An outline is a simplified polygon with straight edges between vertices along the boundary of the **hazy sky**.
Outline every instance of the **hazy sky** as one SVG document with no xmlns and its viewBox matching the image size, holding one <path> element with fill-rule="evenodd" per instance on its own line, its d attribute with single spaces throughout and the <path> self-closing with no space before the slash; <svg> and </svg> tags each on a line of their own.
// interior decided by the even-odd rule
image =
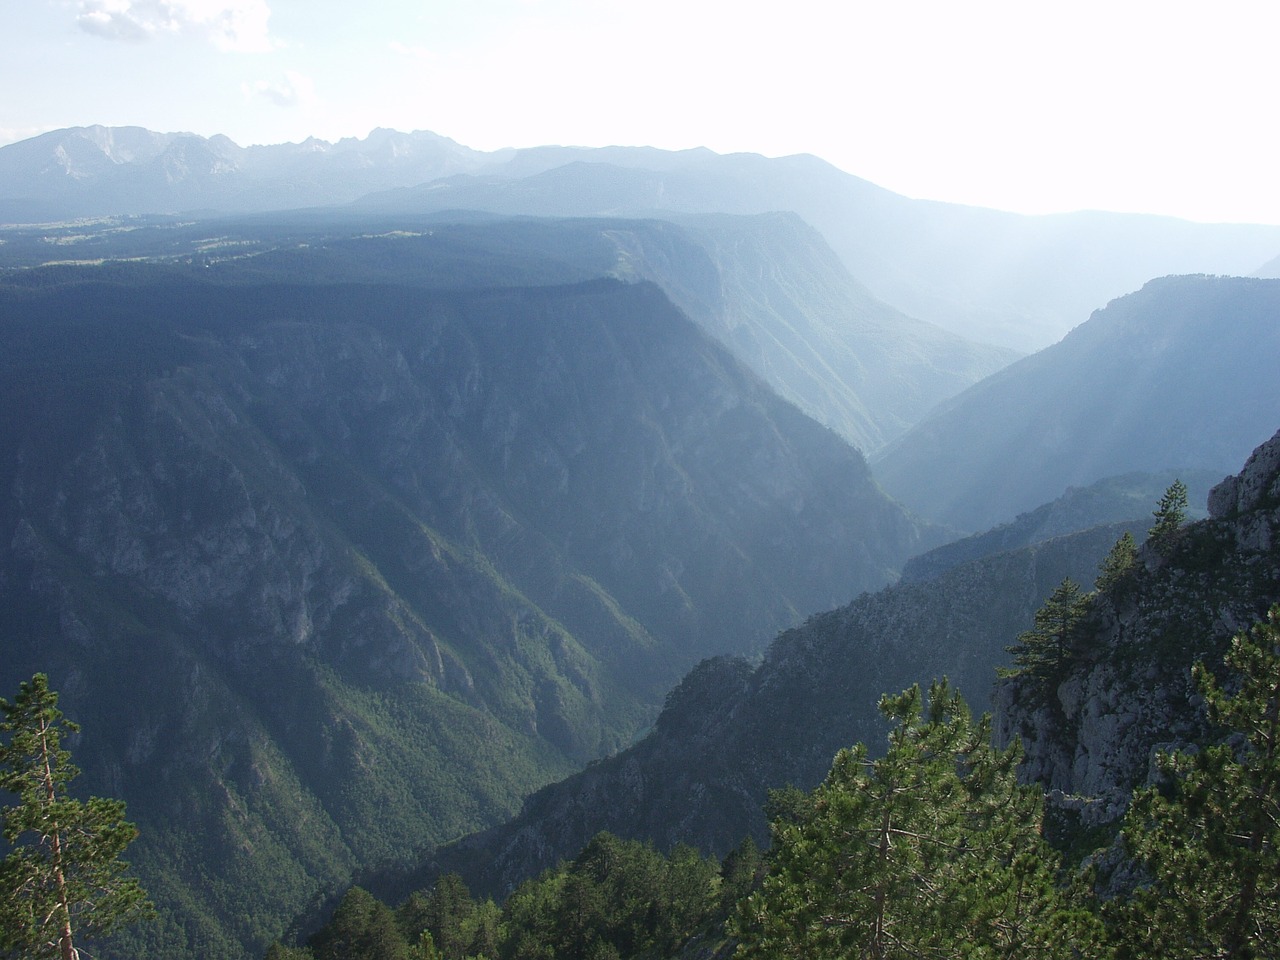
<svg viewBox="0 0 1280 960">
<path fill-rule="evenodd" d="M 365 136 L 375 126 L 431 130 L 478 149 L 545 144 L 706 146 L 719 152 L 814 153 L 843 169 L 904 194 L 1030 212 L 1094 208 L 1280 224 L 1280 3 L 1275 0 L 1055 0 L 892 0 L 828 2 L 809 0 L 458 0 L 0 0 L 0 144 L 62 127 L 97 123 L 227 135 L 242 144 Z"/>
</svg>

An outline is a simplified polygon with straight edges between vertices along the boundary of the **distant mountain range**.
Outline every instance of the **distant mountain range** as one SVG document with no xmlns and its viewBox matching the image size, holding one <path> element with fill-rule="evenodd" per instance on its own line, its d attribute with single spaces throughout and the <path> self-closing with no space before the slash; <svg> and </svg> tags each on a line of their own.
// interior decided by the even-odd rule
<svg viewBox="0 0 1280 960">
<path fill-rule="evenodd" d="M 748 154 L 721 156 L 706 150 L 669 152 L 648 148 L 539 148 L 483 154 L 431 133 L 378 130 L 363 140 L 240 147 L 226 138 L 154 133 L 136 128 L 85 127 L 62 130 L 0 148 L 0 222 L 26 222 L 109 215 L 180 212 L 208 214 L 273 210 L 360 202 L 364 208 L 402 213 L 465 209 L 539 216 L 625 216 L 793 211 L 822 233 L 856 279 L 878 298 L 908 314 L 973 339 L 1028 352 L 1056 341 L 1091 311 L 1154 277 L 1176 273 L 1251 274 L 1280 253 L 1280 227 L 1196 224 L 1164 218 L 1098 213 L 1028 217 L 969 207 L 909 200 L 807 156 L 770 159 Z"/>
<path fill-rule="evenodd" d="M 1111 303 L 1054 346 L 1019 361 L 950 400 L 879 455 L 874 466 L 879 480 L 892 495 L 923 515 L 965 530 L 983 530 L 1059 495 L 1066 486 L 1082 486 L 1113 474 L 1183 468 L 1227 472 L 1280 424 L 1280 395 L 1274 369 L 1280 354 L 1280 280 L 1192 276 L 1155 279 L 1136 292 Z"/>
<path fill-rule="evenodd" d="M 733 352 L 780 395 L 869 454 L 900 435 L 938 403 L 1018 358 L 1014 352 L 976 343 L 904 315 L 877 300 L 851 276 L 820 235 L 793 214 L 684 216 L 675 222 L 613 218 L 513 219 L 481 214 L 392 215 L 325 211 L 183 222 L 161 217 L 10 229 L 0 251 L 0 266 L 31 266 L 66 260 L 73 263 L 150 259 L 200 268 L 211 274 L 282 276 L 315 282 L 339 275 L 360 282 L 408 283 L 428 288 L 556 284 L 609 276 L 628 282 L 652 280 L 694 321 Z"/>
</svg>

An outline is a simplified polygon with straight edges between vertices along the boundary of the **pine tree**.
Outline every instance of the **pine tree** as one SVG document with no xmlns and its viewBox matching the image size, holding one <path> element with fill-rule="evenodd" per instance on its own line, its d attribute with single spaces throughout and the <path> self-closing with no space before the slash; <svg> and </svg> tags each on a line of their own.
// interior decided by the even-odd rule
<svg viewBox="0 0 1280 960">
<path fill-rule="evenodd" d="M 719 893 L 722 909 L 728 911 L 753 891 L 756 886 L 762 868 L 763 858 L 758 846 L 749 834 L 739 846 L 725 857 L 721 869 L 721 885 Z"/>
<path fill-rule="evenodd" d="M 1154 523 L 1148 533 L 1148 541 L 1158 553 L 1168 557 L 1178 531 L 1187 520 L 1188 498 L 1188 490 L 1181 480 L 1175 480 L 1162 496 L 1153 515 Z"/>
<path fill-rule="evenodd" d="M 826 780 L 786 818 L 775 821 L 769 871 L 761 888 L 744 902 L 735 925 L 741 960 L 931 957 L 1058 957 L 1071 945 L 1083 947 L 1097 940 L 1097 925 L 1088 914 L 1071 909 L 1054 880 L 1058 857 L 1040 836 L 1041 802 L 1039 792 L 1016 782 L 1019 748 L 993 749 L 987 717 L 974 724 L 962 699 L 943 682 L 931 688 L 927 713 L 918 687 L 881 701 L 881 710 L 895 725 L 885 757 L 872 761 L 863 743 L 839 753 Z"/>
<path fill-rule="evenodd" d="M 0 699 L 0 737 L 0 789 L 17 800 L 2 809 L 3 835 L 12 848 L 0 865 L 0 949 L 31 959 L 51 957 L 73 960 L 79 955 L 76 945 L 148 916 L 152 908 L 137 881 L 128 876 L 121 854 L 138 833 L 124 818 L 123 802 L 95 797 L 83 802 L 67 796 L 67 785 L 78 773 L 60 742 L 79 728 L 57 709 L 58 695 L 49 689 L 46 675 L 38 674 L 23 684 L 13 703 Z"/>
<path fill-rule="evenodd" d="M 1230 696 L 1201 664 L 1195 674 L 1207 703 L 1210 720 L 1232 733 L 1224 743 L 1195 752 L 1162 755 L 1158 766 L 1169 782 L 1137 793 L 1126 819 L 1125 836 L 1128 848 L 1152 880 L 1118 911 L 1125 956 L 1161 956 L 1172 959 L 1211 957 L 1280 957 L 1280 604 L 1272 607 L 1266 622 L 1235 638 L 1225 662 L 1235 675 Z"/>
<path fill-rule="evenodd" d="M 264 960 L 314 960 L 314 956 L 309 949 L 302 947 L 295 947 L 287 946 L 278 942 L 274 942 L 268 948 L 264 956 Z"/>
<path fill-rule="evenodd" d="M 1137 556 L 1137 545 L 1131 533 L 1126 531 L 1116 542 L 1100 564 L 1098 577 L 1095 581 L 1095 587 L 1100 592 L 1115 593 L 1121 590 L 1135 567 Z"/>
<path fill-rule="evenodd" d="M 1090 599 L 1068 576 L 1054 591 L 1035 615 L 1033 628 L 1019 635 L 1015 644 L 1007 648 L 1013 656 L 1014 668 L 1011 673 L 1026 674 L 1048 683 L 1057 682 L 1075 657 L 1077 643 L 1081 637 L 1083 623 L 1090 609 Z"/>
<path fill-rule="evenodd" d="M 407 941 L 415 943 L 423 932 L 429 933 L 435 950 L 446 960 L 460 960 L 468 954 L 476 933 L 477 905 L 460 876 L 451 873 L 440 876 L 428 894 L 414 893 L 396 911 L 397 919 Z"/>
<path fill-rule="evenodd" d="M 353 886 L 342 898 L 329 922 L 310 941 L 310 947 L 317 960 L 412 960 L 411 948 L 401 933 L 393 911 L 359 886 Z"/>
</svg>

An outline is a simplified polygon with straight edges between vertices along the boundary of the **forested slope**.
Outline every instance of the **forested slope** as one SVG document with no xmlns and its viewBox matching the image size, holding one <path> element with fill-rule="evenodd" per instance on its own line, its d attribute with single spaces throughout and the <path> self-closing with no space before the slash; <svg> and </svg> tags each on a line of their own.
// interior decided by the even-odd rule
<svg viewBox="0 0 1280 960">
<path fill-rule="evenodd" d="M 602 280 L 581 284 L 442 291 L 383 282 L 284 281 L 262 269 L 219 278 L 174 266 L 113 265 L 15 273 L 0 292 L 0 614 L 5 641 L 0 687 L 44 670 L 86 732 L 78 750 L 88 789 L 124 798 L 143 832 L 133 859 L 163 909 L 130 953 L 238 956 L 269 938 L 312 897 L 362 866 L 406 861 L 416 850 L 506 818 L 529 790 L 627 742 L 649 719 L 678 675 L 706 654 L 751 649 L 781 627 L 885 582 L 921 543 L 922 529 L 879 492 L 858 452 L 778 398 L 675 308 L 655 285 Z"/>
<path fill-rule="evenodd" d="M 902 584 L 871 593 L 780 634 L 758 667 L 740 658 L 719 657 L 701 663 L 672 690 L 652 732 L 638 744 L 530 797 L 516 820 L 440 852 L 416 882 L 441 869 L 459 871 L 475 890 L 498 894 L 577 851 L 599 830 L 656 843 L 661 850 L 683 842 L 723 856 L 749 834 L 764 844 L 767 791 L 789 785 L 810 789 L 826 772 L 836 751 L 857 741 L 880 744 L 886 727 L 875 705 L 883 692 L 946 675 L 981 708 L 994 682 L 996 667 L 1007 661 L 1006 648 L 1066 575 L 1090 582 L 1099 561 L 1124 529 L 1143 531 L 1145 523 L 1109 526 L 960 564 L 932 581 Z"/>
</svg>

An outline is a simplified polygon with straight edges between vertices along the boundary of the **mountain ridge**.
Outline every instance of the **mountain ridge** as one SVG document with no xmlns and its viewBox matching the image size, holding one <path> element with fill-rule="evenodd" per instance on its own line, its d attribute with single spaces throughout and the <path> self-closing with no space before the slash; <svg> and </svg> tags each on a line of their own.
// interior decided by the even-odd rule
<svg viewBox="0 0 1280 960">
<path fill-rule="evenodd" d="M 513 218 L 479 214 L 423 216 L 315 213 L 263 220 L 257 217 L 175 223 L 166 219 L 10 230 L 0 253 L 0 262 L 26 268 L 64 257 L 117 264 L 142 258 L 187 267 L 216 276 L 284 276 L 324 283 L 342 276 L 354 282 L 405 282 L 427 287 L 515 286 L 582 281 L 603 276 L 656 282 L 679 307 L 762 377 L 777 393 L 869 454 L 903 432 L 934 404 L 1009 362 L 1017 354 L 977 344 L 892 309 L 856 282 L 819 233 L 792 213 L 684 216 L 668 220 Z"/>
<path fill-rule="evenodd" d="M 1119 582 L 1094 597 L 1079 633 L 1051 679 L 1039 678 L 1022 671 L 1002 679 L 995 690 L 996 736 L 1005 743 L 1018 736 L 1024 745 L 1023 775 L 1044 787 L 1054 809 L 1074 831 L 1113 831 L 1126 809 L 1132 789 L 1156 782 L 1155 754 L 1217 739 L 1192 674 L 1197 662 L 1218 676 L 1232 637 L 1264 620 L 1268 609 L 1280 599 L 1280 435 L 1279 430 L 1252 452 L 1241 470 L 1214 487 L 1208 495 L 1208 518 L 1175 529 L 1162 543 L 1144 545 Z M 1110 857 L 1099 858 L 1105 872 Z"/>
<path fill-rule="evenodd" d="M 1183 276 L 1152 280 L 1140 290 L 1113 301 L 1057 344 L 1013 364 L 946 402 L 875 458 L 877 478 L 891 494 L 921 514 L 965 530 L 983 529 L 1059 495 L 1065 487 L 1086 485 L 1102 477 L 1133 471 L 1204 469 L 1225 475 L 1269 435 L 1280 416 L 1280 399 L 1269 370 L 1280 349 L 1280 282 L 1254 278 Z"/>
<path fill-rule="evenodd" d="M 390 284 L 233 282 L 157 264 L 19 272 L 0 287 L 0 490 L 0 627 L 7 637 L 0 681 L 5 688 L 45 671 L 87 733 L 79 747 L 87 788 L 121 797 L 143 832 L 131 857 L 163 911 L 122 954 L 236 957 L 262 949 L 310 899 L 362 870 L 510 815 L 528 790 L 624 744 L 647 723 L 680 670 L 708 653 L 749 649 L 778 627 L 891 578 L 925 532 L 878 491 L 859 452 L 785 402 L 672 305 L 656 285 L 603 279 L 550 287 L 439 291 Z"/>
<path fill-rule="evenodd" d="M 822 233 L 856 278 L 880 299 L 907 313 L 973 339 L 1027 352 L 1054 342 L 1091 310 L 1157 276 L 1174 273 L 1250 273 L 1277 255 L 1280 227 L 1200 224 L 1138 215 L 1087 213 L 1033 217 L 901 197 L 808 155 L 769 159 L 751 154 L 718 155 L 706 150 L 670 152 L 646 148 L 532 148 L 483 154 L 422 130 L 409 135 L 386 131 L 328 146 L 322 142 L 236 149 L 227 138 L 178 137 L 162 155 L 138 166 L 112 165 L 101 183 L 38 175 L 48 156 L 70 143 L 72 152 L 94 149 L 80 127 L 0 147 L 0 221 L 184 210 L 223 211 L 274 210 L 348 202 L 383 190 L 399 191 L 371 201 L 401 212 L 469 208 L 512 214 L 668 216 L 678 213 L 758 213 L 792 209 Z M 253 156 L 256 166 L 237 168 L 235 158 Z M 34 141 L 51 148 L 33 161 Z"/>
<path fill-rule="evenodd" d="M 723 857 L 749 834 L 764 843 L 766 790 L 792 786 L 810 790 L 825 775 L 834 752 L 856 741 L 875 746 L 887 731 L 874 706 L 882 693 L 944 676 L 980 710 L 990 689 L 997 743 L 1020 739 L 1026 751 L 1019 777 L 1045 788 L 1059 841 L 1115 825 L 1133 789 L 1151 781 L 1155 751 L 1202 740 L 1210 732 L 1191 676 L 1193 663 L 1218 664 L 1231 636 L 1257 622 L 1280 597 L 1276 532 L 1280 527 L 1280 438 L 1279 431 L 1209 493 L 1207 518 L 1184 525 L 1162 543 L 1140 545 L 1133 565 L 1090 596 L 1088 619 L 1051 681 L 1025 671 L 996 674 L 1010 663 L 1009 645 L 1032 624 L 1033 614 L 1066 577 L 1087 585 L 1122 532 L 1142 541 L 1149 521 L 1112 525 L 955 565 L 926 581 L 902 582 L 780 634 L 760 664 L 724 657 L 702 662 L 672 691 L 650 735 L 628 750 L 529 797 L 516 820 L 443 848 L 414 875 L 381 878 L 385 895 L 395 900 L 447 870 L 460 873 L 473 888 L 498 897 L 559 861 L 570 859 L 601 829 L 668 850 L 683 842 Z"/>
</svg>

